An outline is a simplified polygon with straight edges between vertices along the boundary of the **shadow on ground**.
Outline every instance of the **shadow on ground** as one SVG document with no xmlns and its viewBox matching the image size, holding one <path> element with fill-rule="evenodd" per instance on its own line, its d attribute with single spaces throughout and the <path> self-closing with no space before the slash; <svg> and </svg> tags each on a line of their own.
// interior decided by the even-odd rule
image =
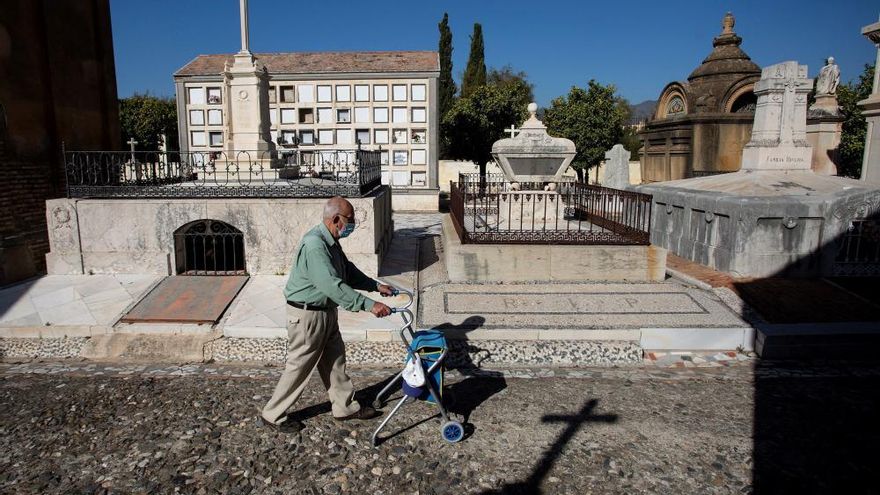
<svg viewBox="0 0 880 495">
<path fill-rule="evenodd" d="M 754 445 L 753 494 L 805 493 L 880 493 L 876 478 L 880 462 L 876 447 L 880 440 L 880 379 L 867 368 L 854 365 L 779 363 L 759 362 L 755 370 Z"/>
<path fill-rule="evenodd" d="M 521 482 L 510 483 L 497 490 L 487 491 L 483 495 L 520 494 L 539 494 L 543 493 L 540 486 L 553 468 L 555 463 L 561 456 L 564 448 L 587 423 L 597 422 L 616 423 L 619 417 L 615 414 L 595 414 L 594 411 L 598 404 L 598 399 L 591 399 L 586 401 L 578 412 L 572 415 L 566 415 L 556 414 L 546 415 L 541 418 L 541 423 L 554 423 L 566 425 L 562 432 L 558 435 L 553 444 L 544 451 L 540 459 L 533 468 L 529 477 Z"/>
</svg>

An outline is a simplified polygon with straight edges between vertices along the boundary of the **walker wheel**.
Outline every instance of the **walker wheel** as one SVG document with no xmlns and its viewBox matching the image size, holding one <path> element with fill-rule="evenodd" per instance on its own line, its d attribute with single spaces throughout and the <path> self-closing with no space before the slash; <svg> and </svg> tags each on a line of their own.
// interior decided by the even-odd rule
<svg viewBox="0 0 880 495">
<path fill-rule="evenodd" d="M 456 421 L 446 421 L 441 427 L 441 434 L 446 441 L 450 443 L 455 443 L 461 440 L 464 435 L 464 430 L 461 424 Z"/>
<path fill-rule="evenodd" d="M 373 401 L 372 406 L 375 409 L 380 409 L 385 405 L 384 402 L 385 401 L 382 401 L 377 398 Z"/>
</svg>

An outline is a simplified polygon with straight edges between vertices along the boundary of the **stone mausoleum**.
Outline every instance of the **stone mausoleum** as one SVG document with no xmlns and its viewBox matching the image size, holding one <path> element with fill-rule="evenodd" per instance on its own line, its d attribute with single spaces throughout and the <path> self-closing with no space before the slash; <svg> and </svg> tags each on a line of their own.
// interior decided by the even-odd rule
<svg viewBox="0 0 880 495">
<path fill-rule="evenodd" d="M 765 67 L 754 90 L 757 100 L 751 139 L 742 151 L 741 168 L 738 172 L 644 185 L 639 190 L 653 195 L 653 218 L 651 241 L 682 257 L 740 277 L 797 276 L 840 276 L 875 275 L 880 272 L 880 232 L 877 228 L 880 211 L 880 189 L 862 181 L 819 174 L 812 169 L 813 152 L 807 138 L 807 96 L 814 86 L 807 76 L 807 67 L 792 61 Z"/>
<path fill-rule="evenodd" d="M 653 117 L 641 132 L 644 147 L 641 156 L 641 173 L 643 182 L 667 181 L 720 172 L 737 171 L 739 167 L 740 154 L 750 135 L 756 100 L 753 89 L 760 76 L 761 70 L 740 47 L 742 40 L 734 31 L 735 18 L 728 12 L 722 20 L 723 32 L 714 39 L 712 51 L 684 82 L 671 82 L 662 91 Z"/>
</svg>

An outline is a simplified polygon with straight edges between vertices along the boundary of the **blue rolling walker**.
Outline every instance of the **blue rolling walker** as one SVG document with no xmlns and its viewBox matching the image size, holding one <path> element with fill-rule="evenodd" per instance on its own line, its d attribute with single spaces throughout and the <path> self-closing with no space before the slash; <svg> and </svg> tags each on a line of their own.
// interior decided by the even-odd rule
<svg viewBox="0 0 880 495">
<path fill-rule="evenodd" d="M 420 359 L 425 375 L 425 384 L 421 387 L 411 387 L 403 379 L 403 369 L 378 394 L 373 403 L 374 408 L 379 409 L 385 404 L 384 400 L 400 381 L 404 395 L 397 403 L 372 435 L 372 444 L 375 448 L 378 444 L 378 434 L 405 403 L 417 400 L 421 400 L 438 407 L 441 417 L 441 435 L 444 440 L 451 443 L 459 442 L 464 437 L 464 429 L 460 423 L 451 419 L 442 401 L 444 362 L 448 354 L 448 349 L 445 337 L 442 332 L 434 330 L 413 331 L 414 315 L 410 308 L 414 299 L 412 292 L 400 289 L 394 289 L 393 295 L 404 294 L 410 297 L 406 306 L 392 309 L 392 313 L 400 314 L 404 324 L 399 331 L 400 337 L 405 346 L 408 360 L 415 352 Z"/>
</svg>

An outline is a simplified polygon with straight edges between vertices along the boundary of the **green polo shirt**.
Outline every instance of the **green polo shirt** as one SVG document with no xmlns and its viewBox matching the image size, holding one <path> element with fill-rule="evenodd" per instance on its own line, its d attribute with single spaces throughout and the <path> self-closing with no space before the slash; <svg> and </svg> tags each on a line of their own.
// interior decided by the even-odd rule
<svg viewBox="0 0 880 495">
<path fill-rule="evenodd" d="M 377 291 L 377 282 L 363 273 L 347 259 L 340 245 L 333 237 L 327 227 L 322 223 L 308 231 L 304 236 L 296 252 L 291 271 L 283 293 L 288 301 L 320 306 L 339 306 L 349 311 L 372 310 L 374 301 L 353 290 Z"/>
</svg>

